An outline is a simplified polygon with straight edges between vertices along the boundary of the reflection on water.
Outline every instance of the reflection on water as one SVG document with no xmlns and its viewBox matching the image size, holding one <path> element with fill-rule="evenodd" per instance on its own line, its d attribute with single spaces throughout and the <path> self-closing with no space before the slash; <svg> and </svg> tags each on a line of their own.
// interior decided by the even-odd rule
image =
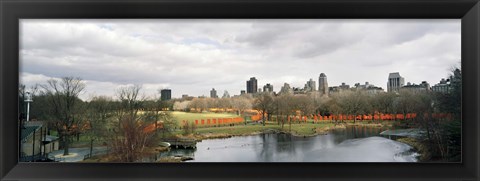
<svg viewBox="0 0 480 181">
<path fill-rule="evenodd" d="M 194 158 L 193 162 L 326 162 L 330 161 L 337 162 L 361 162 L 368 161 L 383 162 L 406 161 L 415 161 L 415 153 L 408 152 L 411 147 L 405 144 L 377 136 L 385 129 L 380 128 L 360 126 L 350 126 L 342 130 L 335 130 L 326 135 L 319 135 L 311 137 L 296 137 L 289 134 L 276 133 L 270 134 L 264 134 L 249 136 L 242 136 L 223 139 L 217 139 L 205 140 L 198 142 L 196 149 L 172 149 L 166 153 L 162 153 L 158 156 L 188 156 Z"/>
</svg>

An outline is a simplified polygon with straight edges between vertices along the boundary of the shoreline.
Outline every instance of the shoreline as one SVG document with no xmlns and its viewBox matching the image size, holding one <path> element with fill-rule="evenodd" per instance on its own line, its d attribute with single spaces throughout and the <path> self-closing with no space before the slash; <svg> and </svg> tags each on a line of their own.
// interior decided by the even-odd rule
<svg viewBox="0 0 480 181">
<path fill-rule="evenodd" d="M 283 129 L 281 128 L 266 128 L 259 131 L 253 131 L 245 133 L 241 133 L 239 134 L 222 132 L 220 133 L 214 133 L 210 132 L 204 133 L 197 133 L 195 134 L 183 135 L 178 134 L 174 136 L 177 138 L 195 139 L 196 141 L 200 141 L 210 139 L 216 139 L 229 138 L 239 136 L 249 136 L 262 134 L 277 133 L 289 134 L 296 137 L 311 137 L 319 135 L 327 135 L 330 131 L 337 130 L 346 129 L 347 126 L 361 126 L 384 127 L 391 127 L 391 125 L 385 125 L 378 123 L 341 123 L 337 124 L 333 124 L 332 126 L 316 127 L 312 128 L 312 133 L 308 134 L 303 134 L 296 131 L 292 129 L 292 131 L 288 131 L 288 125 L 285 125 Z M 302 126 L 306 124 L 295 124 L 295 126 Z M 311 126 L 308 123 L 307 126 Z"/>
<path fill-rule="evenodd" d="M 210 128 L 199 128 L 195 134 L 183 135 L 179 134 L 175 135 L 176 138 L 183 139 L 195 139 L 196 142 L 201 142 L 202 140 L 215 139 L 222 139 L 240 136 L 250 136 L 262 134 L 274 134 L 276 133 L 289 134 L 295 137 L 311 137 L 319 135 L 325 135 L 330 134 L 331 131 L 336 130 L 340 130 L 345 129 L 349 126 L 356 126 L 379 127 L 388 127 L 392 126 L 378 123 L 336 123 L 338 124 L 330 123 L 324 123 L 322 124 L 292 124 L 291 132 L 289 129 L 289 125 L 284 125 L 283 130 L 280 125 L 269 125 L 265 126 L 261 125 L 248 125 L 246 126 L 240 125 L 237 127 L 214 127 L 216 133 L 210 132 L 201 132 L 209 129 Z M 172 157 L 164 157 L 156 162 L 184 162 L 190 158 Z M 153 154 L 168 151 L 168 148 L 160 147 L 149 147 L 144 154 Z M 81 162 L 99 162 L 112 161 L 111 155 L 110 158 L 102 159 L 94 157 Z M 231 130 L 237 128 L 243 129 L 247 132 L 237 133 L 227 133 Z M 298 133 L 299 128 L 307 129 L 314 128 L 306 134 Z"/>
</svg>

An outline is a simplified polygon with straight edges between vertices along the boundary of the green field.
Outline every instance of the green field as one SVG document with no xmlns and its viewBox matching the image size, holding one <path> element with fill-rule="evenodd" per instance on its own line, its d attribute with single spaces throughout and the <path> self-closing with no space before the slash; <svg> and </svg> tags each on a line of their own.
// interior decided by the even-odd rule
<svg viewBox="0 0 480 181">
<path fill-rule="evenodd" d="M 290 128 L 288 124 L 285 124 L 283 130 L 281 125 L 275 124 L 268 124 L 264 126 L 260 124 L 254 125 L 240 125 L 234 126 L 220 127 L 198 128 L 195 133 L 202 134 L 210 133 L 213 134 L 219 134 L 240 135 L 249 134 L 257 132 L 262 132 L 266 130 L 276 130 L 281 131 L 290 132 Z M 329 127 L 333 127 L 335 125 L 332 123 L 321 123 L 317 124 L 291 124 L 291 131 L 296 135 L 309 136 L 314 135 Z"/>
<path fill-rule="evenodd" d="M 175 119 L 180 122 L 183 120 L 193 121 L 198 120 L 205 119 L 203 120 L 215 118 L 233 118 L 240 117 L 239 115 L 227 113 L 192 113 L 176 111 L 174 111 L 170 113 L 174 118 Z"/>
</svg>

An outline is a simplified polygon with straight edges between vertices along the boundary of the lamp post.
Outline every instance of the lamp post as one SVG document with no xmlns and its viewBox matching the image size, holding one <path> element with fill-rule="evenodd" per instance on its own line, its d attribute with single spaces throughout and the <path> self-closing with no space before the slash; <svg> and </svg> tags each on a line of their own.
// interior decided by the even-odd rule
<svg viewBox="0 0 480 181">
<path fill-rule="evenodd" d="M 25 99 L 24 101 L 27 103 L 26 121 L 28 122 L 29 120 L 29 116 L 30 102 L 33 102 L 30 92 L 26 92 Z"/>
</svg>

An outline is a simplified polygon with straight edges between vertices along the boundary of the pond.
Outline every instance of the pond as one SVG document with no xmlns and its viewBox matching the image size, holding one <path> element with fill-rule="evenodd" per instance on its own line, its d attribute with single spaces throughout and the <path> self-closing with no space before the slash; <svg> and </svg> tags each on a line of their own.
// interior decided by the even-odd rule
<svg viewBox="0 0 480 181">
<path fill-rule="evenodd" d="M 211 139 L 198 142 L 196 149 L 177 149 L 173 148 L 168 152 L 161 153 L 159 156 L 185 156 L 194 158 L 189 162 L 416 162 L 417 153 L 411 151 L 411 146 L 381 136 L 380 133 L 386 129 L 372 127 L 358 126 L 349 126 L 345 129 L 335 130 L 325 135 L 320 135 L 309 137 L 298 137 L 283 133 L 270 133 L 248 136 L 241 136 L 222 139 Z"/>
</svg>

